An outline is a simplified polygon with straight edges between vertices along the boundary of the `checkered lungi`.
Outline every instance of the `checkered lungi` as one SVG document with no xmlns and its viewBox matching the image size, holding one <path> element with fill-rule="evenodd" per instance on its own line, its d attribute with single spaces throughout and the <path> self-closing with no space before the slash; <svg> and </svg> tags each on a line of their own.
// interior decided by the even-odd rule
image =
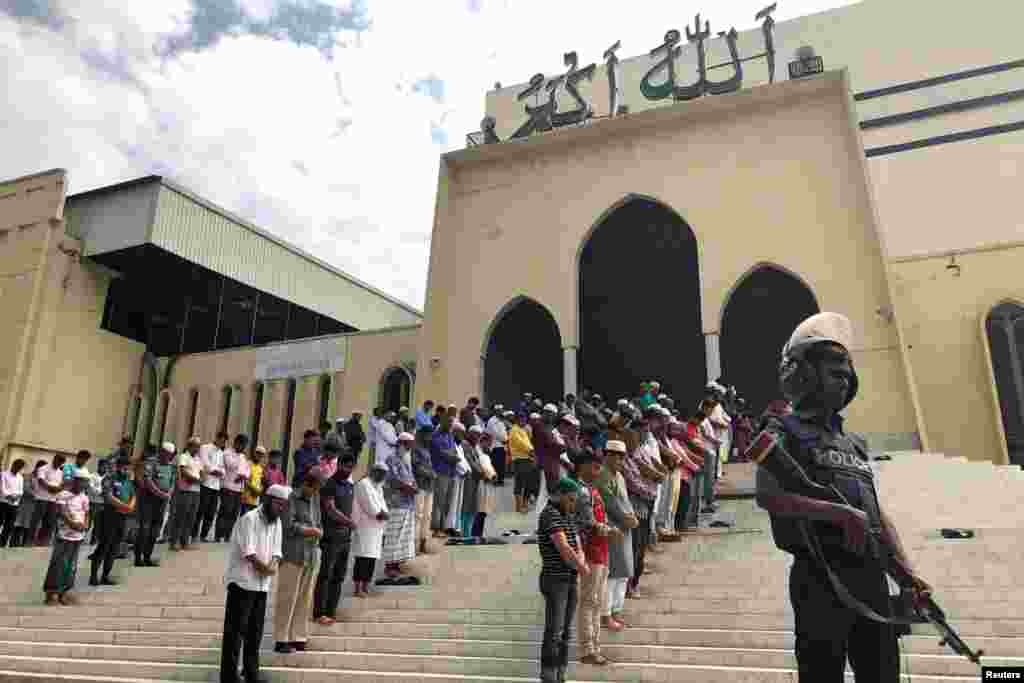
<svg viewBox="0 0 1024 683">
<path fill-rule="evenodd" d="M 399 562 L 415 558 L 416 536 L 415 509 L 406 509 L 394 508 L 389 511 L 389 517 L 385 531 L 381 559 L 385 562 Z"/>
</svg>

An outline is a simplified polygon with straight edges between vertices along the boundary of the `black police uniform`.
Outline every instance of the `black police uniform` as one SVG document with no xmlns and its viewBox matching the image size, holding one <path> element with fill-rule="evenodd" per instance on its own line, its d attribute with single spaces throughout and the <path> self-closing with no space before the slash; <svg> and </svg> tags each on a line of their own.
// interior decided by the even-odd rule
<svg viewBox="0 0 1024 683">
<path fill-rule="evenodd" d="M 790 597 L 795 616 L 796 652 L 801 683 L 843 683 L 847 656 L 858 683 L 899 683 L 900 659 L 896 627 L 870 620 L 842 603 L 832 587 L 825 569 L 810 552 L 796 518 L 771 515 L 771 525 L 776 546 L 794 556 L 790 579 Z M 865 443 L 859 436 L 844 433 L 842 418 L 837 414 L 829 425 L 822 416 L 799 410 L 783 418 L 770 418 L 769 423 L 783 438 L 785 448 L 816 483 L 835 486 L 852 505 L 866 513 L 871 529 L 880 530 L 881 522 L 874 476 L 870 466 Z M 843 547 L 843 532 L 833 524 L 812 521 L 808 529 L 820 539 L 824 558 L 842 583 L 853 596 L 882 616 L 892 616 L 888 583 L 880 561 L 869 553 L 864 556 L 853 555 Z M 769 473 L 758 471 L 758 489 L 762 492 L 785 492 Z"/>
</svg>

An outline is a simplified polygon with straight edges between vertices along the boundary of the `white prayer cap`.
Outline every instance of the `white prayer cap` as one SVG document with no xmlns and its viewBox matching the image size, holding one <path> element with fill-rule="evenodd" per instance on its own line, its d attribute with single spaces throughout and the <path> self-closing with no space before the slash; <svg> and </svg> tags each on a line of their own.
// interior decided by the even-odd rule
<svg viewBox="0 0 1024 683">
<path fill-rule="evenodd" d="M 502 414 L 506 417 L 514 417 L 515 415 L 514 411 L 510 410 L 507 410 Z"/>
<path fill-rule="evenodd" d="M 666 394 L 662 393 L 657 396 L 659 401 L 662 401 L 668 398 L 668 397 Z"/>
<path fill-rule="evenodd" d="M 534 413 L 529 414 L 529 418 L 532 420 L 537 420 L 541 419 L 541 415 L 538 413 Z"/>
<path fill-rule="evenodd" d="M 164 442 L 161 447 L 163 451 L 174 454 L 176 451 L 176 447 L 174 443 L 170 442 Z"/>
<path fill-rule="evenodd" d="M 610 440 L 606 443 L 605 450 L 606 452 L 610 452 L 617 453 L 626 454 L 627 450 L 624 442 L 620 440 Z"/>
<path fill-rule="evenodd" d="M 291 487 L 276 484 L 269 487 L 265 493 L 270 497 L 285 500 L 289 499 L 292 493 Z"/>
<path fill-rule="evenodd" d="M 347 421 L 345 420 L 347 419 L 342 416 L 338 416 L 335 421 L 336 423 L 338 422 L 342 422 Z"/>
<path fill-rule="evenodd" d="M 415 442 L 415 436 L 410 433 L 406 432 L 402 432 L 398 437 L 398 441 L 404 441 Z"/>
<path fill-rule="evenodd" d="M 660 382 L 656 381 L 653 381 L 649 384 L 653 387 L 658 388 L 660 389 L 661 385 Z"/>
<path fill-rule="evenodd" d="M 629 405 L 629 401 L 625 398 L 621 398 L 617 401 L 617 405 L 620 407 L 625 407 Z"/>
<path fill-rule="evenodd" d="M 257 445 L 254 449 L 256 453 L 259 453 L 265 455 L 267 454 L 267 451 L 265 447 L 261 445 Z"/>
<path fill-rule="evenodd" d="M 580 423 L 572 414 L 567 413 L 562 416 L 561 420 L 570 424 L 575 427 L 579 427 Z"/>
<path fill-rule="evenodd" d="M 474 425 L 470 427 L 468 431 L 472 433 L 482 433 L 483 429 L 478 425 Z"/>
<path fill-rule="evenodd" d="M 456 409 L 459 407 L 454 404 L 452 403 L 453 404 L 449 404 L 448 407 L 450 409 Z"/>
<path fill-rule="evenodd" d="M 558 407 L 553 404 L 549 403 L 543 406 L 543 412 L 549 412 L 558 413 Z"/>
<path fill-rule="evenodd" d="M 497 404 L 493 407 L 495 411 L 499 411 L 503 410 L 504 406 L 501 404 Z"/>
<path fill-rule="evenodd" d="M 406 406 L 401 406 L 398 412 L 400 413 L 409 411 L 409 408 Z"/>
</svg>

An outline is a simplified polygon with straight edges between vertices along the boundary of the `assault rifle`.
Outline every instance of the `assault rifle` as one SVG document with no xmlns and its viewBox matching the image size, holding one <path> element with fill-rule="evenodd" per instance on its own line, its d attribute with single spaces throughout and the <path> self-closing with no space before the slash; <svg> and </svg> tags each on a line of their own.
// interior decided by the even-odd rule
<svg viewBox="0 0 1024 683">
<path fill-rule="evenodd" d="M 805 522 L 800 526 L 811 552 L 824 567 L 835 590 L 842 602 L 862 615 L 876 622 L 905 626 L 929 622 L 940 635 L 940 647 L 947 646 L 957 654 L 980 666 L 984 651 L 971 649 L 948 622 L 944 612 L 929 595 L 915 602 L 904 590 L 893 606 L 898 616 L 886 617 L 878 614 L 850 593 L 835 574 L 825 559 L 819 540 Z M 771 473 L 785 490 L 833 503 L 849 506 L 848 499 L 834 486 L 820 484 L 812 480 L 801 466 L 784 447 L 779 433 L 770 427 L 762 431 L 746 451 L 748 458 Z M 885 569 L 902 588 L 912 585 L 913 577 L 907 568 L 894 554 L 877 531 L 869 530 L 868 544 L 870 552 L 882 562 Z"/>
</svg>

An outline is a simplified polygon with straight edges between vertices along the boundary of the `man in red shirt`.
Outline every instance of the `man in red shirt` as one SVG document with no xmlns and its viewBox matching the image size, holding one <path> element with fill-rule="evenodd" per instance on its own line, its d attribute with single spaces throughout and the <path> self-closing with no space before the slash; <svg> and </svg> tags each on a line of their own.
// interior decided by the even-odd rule
<svg viewBox="0 0 1024 683">
<path fill-rule="evenodd" d="M 623 539 L 623 531 L 608 525 L 602 497 L 595 483 L 603 465 L 594 451 L 588 447 L 576 453 L 575 472 L 581 487 L 577 495 L 576 520 L 584 554 L 591 570 L 587 575 L 580 575 L 579 583 L 578 649 L 581 663 L 603 666 L 611 661 L 600 653 L 600 619 L 607 595 L 609 551 L 609 538 Z"/>
</svg>

